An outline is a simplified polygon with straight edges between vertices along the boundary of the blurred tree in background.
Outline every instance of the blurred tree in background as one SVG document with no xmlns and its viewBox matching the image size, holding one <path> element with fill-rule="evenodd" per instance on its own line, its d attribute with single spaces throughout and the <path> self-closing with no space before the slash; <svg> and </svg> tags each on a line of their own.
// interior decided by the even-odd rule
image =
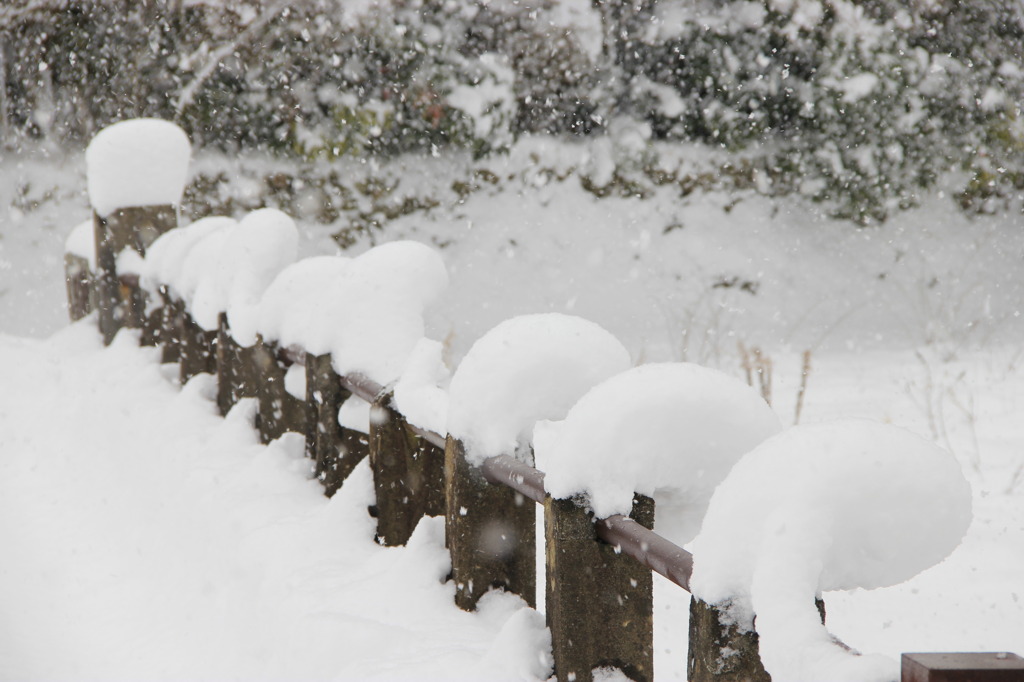
<svg viewBox="0 0 1024 682">
<path fill-rule="evenodd" d="M 522 135 L 605 136 L 627 129 L 645 139 L 688 141 L 745 153 L 769 179 L 768 192 L 800 192 L 829 203 L 837 214 L 867 225 L 915 202 L 939 177 L 959 177 L 961 206 L 975 212 L 1019 207 L 1024 184 L 1024 57 L 1024 6 L 1016 0 L 965 3 L 954 0 L 635 0 L 628 2 L 593 0 L 328 0 L 205 2 L 198 0 L 13 0 L 0 9 L 0 132 L 7 148 L 43 145 L 80 148 L 101 126 L 126 117 L 153 116 L 179 121 L 198 146 L 228 150 L 258 149 L 309 159 L 467 149 L 480 156 L 501 152 Z"/>
</svg>

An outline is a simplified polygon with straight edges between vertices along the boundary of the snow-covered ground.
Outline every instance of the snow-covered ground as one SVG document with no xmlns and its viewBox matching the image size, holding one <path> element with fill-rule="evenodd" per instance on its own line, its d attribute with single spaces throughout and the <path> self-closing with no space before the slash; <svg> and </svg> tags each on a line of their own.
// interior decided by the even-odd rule
<svg viewBox="0 0 1024 682">
<path fill-rule="evenodd" d="M 3 336 L 0 481 L 0 535 L 4 549 L 0 572 L 0 679 L 179 679 L 501 679 L 543 673 L 544 620 L 515 597 L 494 595 L 478 614 L 466 614 L 453 607 L 454 588 L 441 582 L 448 570 L 441 518 L 420 526 L 407 549 L 384 549 L 373 542 L 375 527 L 365 508 L 373 501 L 368 468 L 362 466 L 341 492 L 328 501 L 308 475 L 301 436 L 261 447 L 250 424 L 253 404 L 242 404 L 224 420 L 217 416 L 205 374 L 180 391 L 164 377 L 153 349 L 139 350 L 131 336 L 121 335 L 110 349 L 102 351 L 93 326 L 86 322 L 39 343 Z"/>
<path fill-rule="evenodd" d="M 450 287 L 428 318 L 428 336 L 445 342 L 453 365 L 482 333 L 513 315 L 553 311 L 579 315 L 599 323 L 623 341 L 637 362 L 682 359 L 716 365 L 735 362 L 737 341 L 767 350 L 915 348 L 926 344 L 953 351 L 1018 338 L 1024 329 L 1019 301 L 1024 300 L 1024 234 L 1021 215 L 966 217 L 947 193 L 935 192 L 920 208 L 897 214 L 882 227 L 864 228 L 826 217 L 827 208 L 798 197 L 771 199 L 752 189 L 683 191 L 678 184 L 655 185 L 640 178 L 639 197 L 620 187 L 601 199 L 583 186 L 596 176 L 593 147 L 528 139 L 508 155 L 471 164 L 467 159 L 405 157 L 387 165 L 352 162 L 314 166 L 264 158 L 203 156 L 192 162 L 192 174 L 216 185 L 205 197 L 236 218 L 263 202 L 282 208 L 300 223 L 300 256 L 332 253 L 337 247 L 331 236 L 368 214 L 386 227 L 354 232 L 348 254 L 356 254 L 381 241 L 409 238 L 438 247 L 449 269 Z M 0 331 L 43 337 L 65 324 L 61 255 L 63 238 L 90 215 L 82 155 L 65 158 L 21 158 L 0 163 Z M 720 163 L 699 148 L 669 147 L 659 164 L 681 178 L 702 178 Z M 311 183 L 333 171 L 356 196 L 338 195 L 338 187 Z M 420 207 L 391 219 L 380 215 L 405 203 Z M 317 220 L 327 206 L 341 215 L 331 223 Z"/>
<path fill-rule="evenodd" d="M 361 469 L 334 500 L 322 498 L 294 439 L 260 447 L 242 407 L 220 420 L 203 376 L 179 390 L 151 350 L 139 350 L 128 333 L 104 350 L 90 320 L 66 328 L 61 254 L 65 235 L 88 215 L 81 159 L 8 161 L 0 167 L 0 545 L 0 679 L 453 679 L 532 679 L 547 673 L 543 620 L 510 597 L 490 598 L 480 614 L 462 614 L 452 604 L 441 523 L 423 524 L 407 549 L 384 549 L 373 544 L 368 472 Z M 829 220 L 804 201 L 698 192 L 685 197 L 664 186 L 647 198 L 597 198 L 572 177 L 561 181 L 513 154 L 500 171 L 510 182 L 395 220 L 375 240 L 410 238 L 441 246 L 452 284 L 428 317 L 428 335 L 444 343 L 453 365 L 484 330 L 515 314 L 554 311 L 589 317 L 619 336 L 637 363 L 661 359 L 699 360 L 741 377 L 736 344 L 761 347 L 774 363 L 773 405 L 784 423 L 793 422 L 802 350 L 814 351 L 801 422 L 864 416 L 905 426 L 953 451 L 973 486 L 975 519 L 962 545 L 945 562 L 904 584 L 887 589 L 825 595 L 830 630 L 856 649 L 896 656 L 903 650 L 1024 650 L 1024 440 L 1019 301 L 1024 300 L 1023 240 L 1019 216 L 967 220 L 944 198 L 867 231 Z M 656 583 L 656 666 L 658 679 L 685 679 L 687 594 L 660 579 Z M 303 254 L 331 252 L 330 227 L 301 221 Z M 430 190 L 430 167 L 404 176 L 410 192 Z M 362 236 L 353 251 L 365 250 L 371 240 Z"/>
</svg>

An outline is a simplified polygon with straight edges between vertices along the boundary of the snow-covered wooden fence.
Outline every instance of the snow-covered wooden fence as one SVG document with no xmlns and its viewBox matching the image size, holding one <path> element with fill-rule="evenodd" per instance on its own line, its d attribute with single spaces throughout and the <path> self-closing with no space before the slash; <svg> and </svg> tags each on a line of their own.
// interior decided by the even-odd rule
<svg viewBox="0 0 1024 682">
<path fill-rule="evenodd" d="M 699 367 L 628 368 L 628 358 L 607 332 L 591 330 L 583 320 L 539 317 L 505 323 L 488 335 L 497 352 L 488 353 L 482 338 L 452 379 L 451 393 L 468 396 L 444 424 L 402 409 L 427 404 L 399 398 L 405 381 L 379 381 L 379 376 L 395 376 L 390 356 L 372 353 L 365 372 L 339 349 L 392 344 L 408 331 L 408 318 L 381 323 L 366 310 L 405 304 L 391 298 L 375 299 L 385 280 L 408 278 L 413 284 L 401 293 L 414 298 L 437 277 L 435 261 L 418 245 L 400 245 L 368 256 L 361 276 L 340 259 L 312 259 L 294 264 L 294 226 L 280 211 L 258 211 L 237 225 L 225 218 L 208 219 L 175 230 L 188 153 L 180 131 L 161 121 L 132 121 L 100 133 L 88 151 L 90 190 L 95 216 L 71 235 L 65 260 L 71 318 L 80 319 L 93 310 L 107 344 L 124 327 L 140 329 L 141 343 L 161 346 L 163 361 L 179 363 L 181 384 L 202 372 L 217 376 L 217 407 L 225 415 L 242 399 L 256 400 L 255 426 L 265 443 L 291 432 L 304 434 L 311 467 L 331 496 L 365 458 L 373 471 L 378 542 L 390 546 L 405 545 L 423 516 L 444 516 L 456 605 L 470 611 L 489 589 L 503 589 L 537 605 L 535 503 L 543 505 L 546 577 L 545 602 L 557 680 L 591 680 L 595 669 L 614 666 L 632 680 L 653 680 L 653 571 L 690 590 L 693 555 L 654 531 L 655 500 L 632 490 L 656 486 L 629 481 L 615 494 L 598 491 L 608 480 L 567 475 L 564 466 L 545 475 L 514 452 L 521 423 L 513 420 L 496 431 L 473 427 L 480 414 L 514 413 L 533 390 L 559 409 L 529 413 L 529 423 L 573 410 L 563 423 L 535 436 L 538 456 L 550 442 L 571 442 L 589 454 L 620 446 L 616 437 L 589 442 L 584 436 L 609 415 L 607 395 L 636 395 L 625 417 L 641 425 L 648 417 L 671 421 L 664 404 L 681 405 L 706 421 L 714 411 L 737 413 L 743 422 L 715 422 L 722 432 L 750 431 L 758 441 L 778 430 L 767 411 Z M 690 601 L 689 680 L 770 680 L 759 655 L 757 633 L 723 616 L 722 608 L 694 598 Z M 494 362 L 524 339 L 527 346 L 553 329 L 569 339 L 591 338 L 589 347 L 567 346 L 554 358 L 568 369 L 508 363 L 494 370 Z M 704 503 L 736 459 L 754 444 L 739 440 L 727 453 L 722 443 L 687 446 L 713 450 L 722 464 L 701 463 L 704 486 L 687 488 L 687 494 Z M 365 430 L 343 424 L 338 415 L 358 399 L 370 406 Z M 929 680 L 931 659 L 904 656 L 904 680 Z M 629 437 L 653 448 L 650 431 L 663 431 L 662 439 L 690 436 L 697 425 L 685 422 L 679 431 L 657 427 Z M 348 325 L 346 342 L 324 343 L 324 330 Z M 688 383 L 707 389 L 696 396 L 677 393 L 675 387 Z M 530 385 L 529 373 L 554 375 L 547 384 Z M 984 663 L 1009 669 L 1021 659 L 1010 657 Z M 335 288 L 339 276 L 353 292 Z M 615 374 L 591 393 L 586 389 Z M 502 398 L 480 397 L 489 390 Z M 234 272 L 240 261 L 251 267 Z"/>
<path fill-rule="evenodd" d="M 153 293 L 134 286 L 138 278 L 121 278 L 124 299 L 110 303 L 102 318 L 130 327 L 154 329 L 142 341 L 161 345 L 165 361 L 178 361 L 182 384 L 203 371 L 217 376 L 217 405 L 224 415 L 242 398 L 257 399 L 255 424 L 264 443 L 290 432 L 305 433 L 308 454 L 328 496 L 336 492 L 359 462 L 368 456 L 374 477 L 378 542 L 390 546 L 405 545 L 422 516 L 445 516 L 457 606 L 470 611 L 489 589 L 498 588 L 518 594 L 530 605 L 536 606 L 535 511 L 529 501 L 545 505 L 548 578 L 545 603 L 552 632 L 556 672 L 560 680 L 588 680 L 594 668 L 614 665 L 636 680 L 653 680 L 652 569 L 686 589 L 692 565 L 690 553 L 652 532 L 653 500 L 639 495 L 633 514 L 596 520 L 574 500 L 553 500 L 544 490 L 544 473 L 508 455 L 491 457 L 477 467 L 466 461 L 464 444 L 456 438 L 409 424 L 393 403 L 393 390 L 359 374 L 339 375 L 333 368 L 331 354 L 316 354 L 259 340 L 246 348 L 233 339 L 225 314 L 220 314 L 217 331 L 206 331 L 193 319 L 185 302 L 172 296 L 165 286 Z M 339 409 L 353 395 L 371 404 L 368 435 L 338 424 Z M 79 260 L 67 271 L 74 317 L 81 317 L 90 298 Z M 301 367 L 305 378 L 305 401 L 286 391 L 286 374 L 293 367 Z M 145 318 L 116 312 L 131 309 L 138 295 L 153 295 Z M 98 298 L 97 309 L 108 301 Z"/>
</svg>

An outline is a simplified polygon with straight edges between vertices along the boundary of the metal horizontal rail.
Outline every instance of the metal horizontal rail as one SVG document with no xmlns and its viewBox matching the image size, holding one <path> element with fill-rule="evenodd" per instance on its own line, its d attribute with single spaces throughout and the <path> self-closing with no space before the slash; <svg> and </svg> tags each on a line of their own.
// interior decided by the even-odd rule
<svg viewBox="0 0 1024 682">
<path fill-rule="evenodd" d="M 614 515 L 594 522 L 597 536 L 631 558 L 688 591 L 693 568 L 693 558 L 691 553 L 624 515 Z M 543 472 L 508 455 L 502 455 L 486 459 L 481 466 L 483 475 L 490 483 L 507 486 L 540 504 L 544 503 L 546 495 Z M 341 385 L 353 394 L 370 403 L 375 401 L 385 392 L 385 387 L 357 372 L 339 377 Z M 439 448 L 445 448 L 446 436 L 414 425 L 409 425 L 413 432 Z M 282 358 L 296 364 L 305 365 L 305 352 L 295 347 L 287 347 L 278 352 Z"/>
<path fill-rule="evenodd" d="M 618 550 L 688 591 L 693 567 L 692 554 L 626 516 L 619 514 L 595 521 L 597 536 Z M 504 485 L 543 505 L 546 495 L 543 472 L 508 455 L 501 455 L 485 460 L 481 466 L 485 478 L 491 483 Z"/>
</svg>

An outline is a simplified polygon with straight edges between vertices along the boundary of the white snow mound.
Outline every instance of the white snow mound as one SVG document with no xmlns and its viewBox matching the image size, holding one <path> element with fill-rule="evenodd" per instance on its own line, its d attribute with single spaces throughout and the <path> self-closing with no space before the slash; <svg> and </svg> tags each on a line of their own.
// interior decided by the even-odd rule
<svg viewBox="0 0 1024 682">
<path fill-rule="evenodd" d="M 182 245 L 184 256 L 181 261 L 179 270 L 167 282 L 183 301 L 192 304 L 201 286 L 209 286 L 206 281 L 216 269 L 222 249 L 228 235 L 236 225 L 235 221 L 225 222 L 219 221 L 204 223 L 201 229 L 197 226 L 194 236 L 182 240 L 187 243 Z"/>
<path fill-rule="evenodd" d="M 699 536 L 693 543 L 695 569 L 691 584 L 693 594 L 709 603 L 730 603 L 734 616 L 748 627 L 755 613 L 762 661 L 773 678 L 793 682 L 817 680 L 897 680 L 899 663 L 881 656 L 859 656 L 837 645 L 821 623 L 813 599 L 823 591 L 876 588 L 898 584 L 941 561 L 958 546 L 972 519 L 971 490 L 953 456 L 920 437 L 890 425 L 852 419 L 833 423 L 794 427 L 772 438 L 741 459 L 713 495 Z"/>
<path fill-rule="evenodd" d="M 538 467 L 546 472 L 545 487 L 557 499 L 585 495 L 598 518 L 630 513 L 634 492 L 656 497 L 656 519 L 658 532 L 680 545 L 693 539 L 713 492 L 740 457 L 782 429 L 779 419 L 758 393 L 742 382 L 719 371 L 687 363 L 658 363 L 639 366 L 605 380 L 585 394 L 561 422 L 541 422 L 535 430 L 534 444 Z"/>
<path fill-rule="evenodd" d="M 444 262 L 435 250 L 420 243 L 401 240 L 378 246 L 354 259 L 323 257 L 306 259 L 284 269 L 264 293 L 258 315 L 259 327 L 265 338 L 276 340 L 283 345 L 296 345 L 314 354 L 331 353 L 333 366 L 339 374 L 360 373 L 382 384 L 391 383 L 401 375 L 416 345 L 424 336 L 424 309 L 446 289 L 448 278 Z"/>
<path fill-rule="evenodd" d="M 364 280 L 373 282 L 376 289 L 394 291 L 415 298 L 423 307 L 437 300 L 447 288 L 449 280 L 446 265 L 436 250 L 424 244 L 409 240 L 400 240 L 376 246 L 355 259 L 356 269 Z"/>
<path fill-rule="evenodd" d="M 144 267 L 144 261 L 142 256 L 136 251 L 130 248 L 126 248 L 117 255 L 115 261 L 115 271 L 120 274 L 131 274 L 138 275 Z"/>
<path fill-rule="evenodd" d="M 296 259 L 298 250 L 298 230 L 293 220 L 283 212 L 271 207 L 251 212 L 235 225 L 226 231 L 214 261 L 202 276 L 191 301 L 190 310 L 197 323 L 206 330 L 216 329 L 219 313 L 226 312 L 231 335 L 240 345 L 249 346 L 255 342 L 258 331 L 258 310 L 262 295 L 279 273 Z"/>
<path fill-rule="evenodd" d="M 315 256 L 292 263 L 282 270 L 264 292 L 259 308 L 259 329 L 266 341 L 278 341 L 281 346 L 296 345 L 314 355 L 330 352 L 333 330 L 345 322 L 326 312 L 339 281 L 346 277 L 351 267 L 351 259 L 337 256 Z"/>
<path fill-rule="evenodd" d="M 94 224 L 92 220 L 88 220 L 77 225 L 69 234 L 65 242 L 65 252 L 69 254 L 84 258 L 88 261 L 90 271 L 96 272 L 96 254 L 95 243 Z"/>
<path fill-rule="evenodd" d="M 333 365 L 340 374 L 361 373 L 382 384 L 393 383 L 405 371 L 411 355 L 425 333 L 424 315 L 426 310 L 447 288 L 448 280 L 447 270 L 439 253 L 430 247 L 413 241 L 395 241 L 377 246 L 354 259 L 347 278 L 340 284 L 326 309 L 338 323 L 333 335 L 331 348 Z"/>
<path fill-rule="evenodd" d="M 196 221 L 188 225 L 172 229 L 162 234 L 147 248 L 143 270 L 140 274 L 142 285 L 152 291 L 157 291 L 161 285 L 165 285 L 177 295 L 182 297 L 183 283 L 181 279 L 185 265 L 193 247 L 212 233 L 235 226 L 236 221 L 227 217 L 211 216 Z M 187 295 L 193 294 L 191 289 Z"/>
<path fill-rule="evenodd" d="M 443 345 L 436 341 L 424 338 L 420 340 L 409 355 L 407 364 L 401 377 L 394 386 L 394 399 L 395 405 L 409 423 L 441 434 L 445 433 L 448 409 L 448 394 L 446 389 L 450 379 L 450 372 L 443 360 Z"/>
<path fill-rule="evenodd" d="M 142 118 L 118 122 L 103 129 L 92 139 L 86 151 L 87 181 L 89 198 L 92 206 L 99 215 L 106 216 L 121 208 L 179 204 L 185 187 L 191 151 L 190 143 L 184 131 L 173 123 L 160 119 Z"/>
<path fill-rule="evenodd" d="M 598 325 L 582 318 L 555 313 L 518 316 L 500 323 L 475 342 L 454 373 L 449 390 L 448 432 L 465 443 L 468 461 L 477 464 L 492 456 L 516 453 L 520 444 L 527 441 L 536 422 L 543 419 L 561 419 L 579 398 L 594 385 L 628 368 L 631 364 L 628 352 L 615 337 Z"/>
</svg>

